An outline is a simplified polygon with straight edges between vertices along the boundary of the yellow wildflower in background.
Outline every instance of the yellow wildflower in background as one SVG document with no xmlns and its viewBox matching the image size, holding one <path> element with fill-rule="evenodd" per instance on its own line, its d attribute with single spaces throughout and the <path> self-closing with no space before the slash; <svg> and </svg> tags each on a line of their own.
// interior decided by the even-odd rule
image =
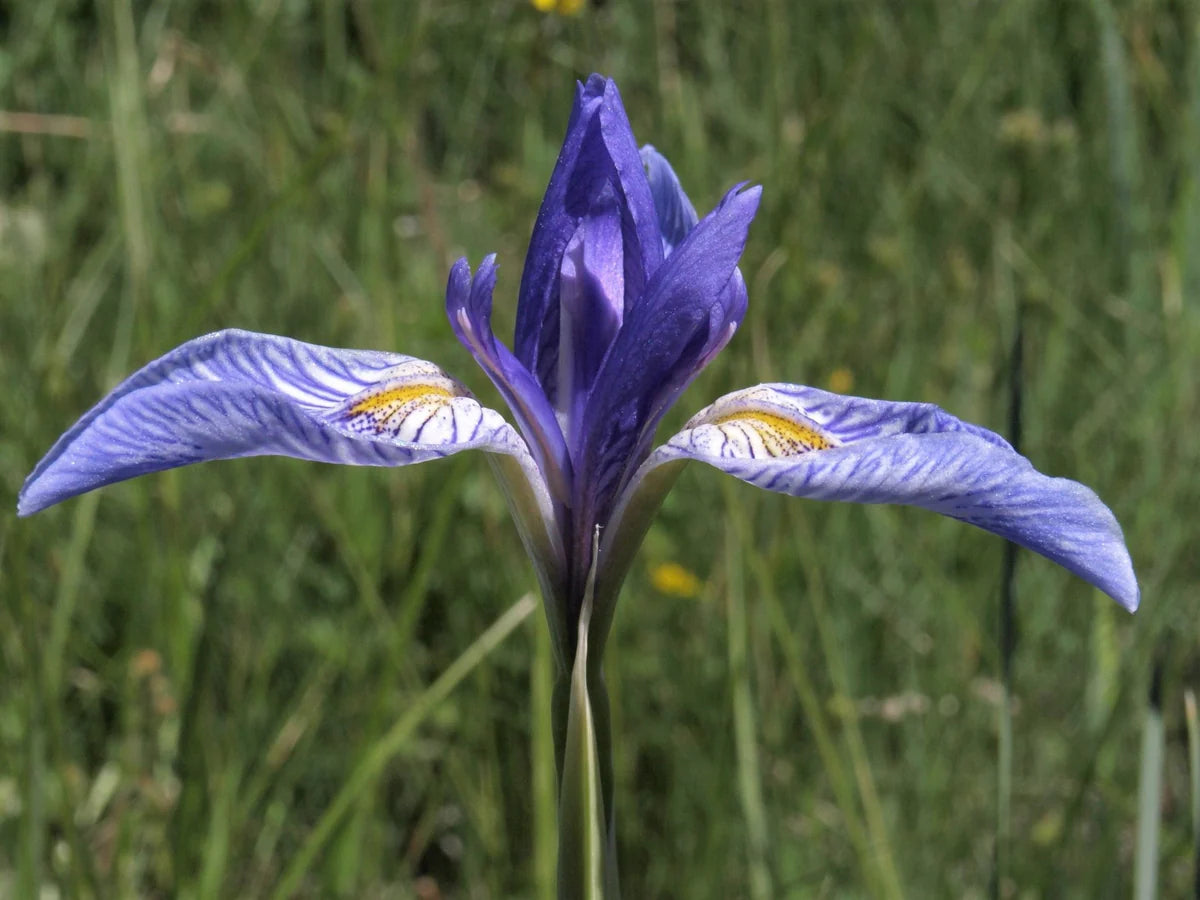
<svg viewBox="0 0 1200 900">
<path fill-rule="evenodd" d="M 847 393 L 852 390 L 854 383 L 854 377 L 852 371 L 845 367 L 838 367 L 831 372 L 828 380 L 829 390 L 838 393 Z"/>
<path fill-rule="evenodd" d="M 652 569 L 650 575 L 652 586 L 662 594 L 685 598 L 693 598 L 699 595 L 702 584 L 699 578 L 693 573 L 677 563 L 670 562 L 656 565 Z"/>
<path fill-rule="evenodd" d="M 556 13 L 562 15 L 577 15 L 583 10 L 584 0 L 531 0 L 532 5 L 541 12 L 548 13 Z"/>
</svg>

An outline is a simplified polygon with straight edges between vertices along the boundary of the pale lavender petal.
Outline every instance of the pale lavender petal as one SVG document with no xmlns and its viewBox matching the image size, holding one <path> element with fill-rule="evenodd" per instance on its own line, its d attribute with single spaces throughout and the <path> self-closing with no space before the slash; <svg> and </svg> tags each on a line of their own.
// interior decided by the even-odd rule
<svg viewBox="0 0 1200 900">
<path fill-rule="evenodd" d="M 144 474 L 206 460 L 270 454 L 341 464 L 397 466 L 438 458 L 467 449 L 482 449 L 523 458 L 526 472 L 536 474 L 523 441 L 497 412 L 483 407 L 433 363 L 393 353 L 325 348 L 281 337 L 232 330 L 211 334 L 184 344 L 128 378 L 61 437 L 27 479 L 19 497 L 18 512 L 23 516 L 94 488 Z"/>
<path fill-rule="evenodd" d="M 760 487 L 800 497 L 868 503 L 903 503 L 929 509 L 983 528 L 1038 552 L 1099 587 L 1132 612 L 1139 603 L 1139 588 L 1117 519 L 1092 490 L 1074 481 L 1044 476 L 996 434 L 960 420 L 929 404 L 891 402 L 848 397 L 796 385 L 768 384 L 727 395 L 703 411 L 646 462 L 646 469 L 683 458 L 702 461 Z"/>
</svg>

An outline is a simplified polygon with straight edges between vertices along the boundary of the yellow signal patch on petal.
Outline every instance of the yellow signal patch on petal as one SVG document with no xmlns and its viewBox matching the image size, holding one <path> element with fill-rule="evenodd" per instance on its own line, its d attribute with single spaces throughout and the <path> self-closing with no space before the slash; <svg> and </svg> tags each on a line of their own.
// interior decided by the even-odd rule
<svg viewBox="0 0 1200 900">
<path fill-rule="evenodd" d="M 751 429 L 767 455 L 776 457 L 793 455 L 814 450 L 830 449 L 836 445 L 828 438 L 816 430 L 784 416 L 759 410 L 744 410 L 716 419 L 712 424 L 723 431 L 727 428 Z M 763 453 L 754 453 L 755 457 Z"/>
<path fill-rule="evenodd" d="M 348 410 L 347 418 L 366 417 L 379 424 L 380 431 L 387 421 L 397 415 L 406 415 L 421 406 L 430 404 L 441 405 L 456 395 L 445 387 L 423 384 L 405 384 L 376 392 L 360 399 Z"/>
<path fill-rule="evenodd" d="M 727 458 L 774 458 L 792 456 L 816 450 L 827 450 L 840 446 L 841 442 L 790 398 L 766 386 L 757 386 L 722 398 L 693 417 L 679 436 L 693 452 Z"/>
<path fill-rule="evenodd" d="M 390 370 L 386 379 L 347 400 L 333 416 L 344 426 L 356 432 L 405 442 L 444 445 L 474 440 L 482 426 L 494 427 L 501 421 L 497 414 L 481 407 L 465 388 L 432 364 L 417 359 Z M 484 418 L 495 418 L 497 423 L 485 423 Z"/>
</svg>

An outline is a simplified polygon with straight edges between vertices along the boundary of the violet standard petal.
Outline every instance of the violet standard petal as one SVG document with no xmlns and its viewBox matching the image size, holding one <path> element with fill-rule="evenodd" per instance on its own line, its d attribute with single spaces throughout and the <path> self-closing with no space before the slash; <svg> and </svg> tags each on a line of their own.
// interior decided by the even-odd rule
<svg viewBox="0 0 1200 900">
<path fill-rule="evenodd" d="M 762 190 L 754 187 L 744 191 L 734 190 L 698 225 L 655 274 L 641 302 L 628 315 L 602 367 L 585 414 L 586 435 L 581 458 L 576 459 L 577 503 L 583 513 L 602 523 L 614 494 L 645 456 L 656 425 L 680 391 L 712 357 L 713 348 L 724 345 L 738 321 L 723 319 L 726 311 L 739 315 L 744 311 L 744 288 L 736 269 Z"/>
<path fill-rule="evenodd" d="M 516 357 L 536 376 L 551 404 L 557 404 L 559 387 L 560 287 L 563 259 L 582 221 L 607 194 L 614 197 L 620 214 L 622 241 L 622 293 L 625 306 L 637 300 L 651 274 L 662 262 L 662 244 L 649 183 L 616 85 L 595 74 L 579 87 L 564 143 L 534 226 L 520 288 L 514 348 Z"/>
<path fill-rule="evenodd" d="M 679 180 L 666 158 L 651 145 L 647 144 L 641 148 L 640 154 L 645 167 L 663 242 L 664 256 L 669 255 L 698 223 L 699 218 L 693 205 L 683 190 Z"/>
</svg>

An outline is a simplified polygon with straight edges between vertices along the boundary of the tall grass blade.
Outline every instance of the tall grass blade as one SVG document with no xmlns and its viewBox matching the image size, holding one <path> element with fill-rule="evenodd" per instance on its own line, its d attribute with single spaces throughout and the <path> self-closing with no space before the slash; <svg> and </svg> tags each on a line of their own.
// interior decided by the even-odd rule
<svg viewBox="0 0 1200 900">
<path fill-rule="evenodd" d="M 533 877 L 535 896 L 540 900 L 556 900 L 557 843 L 557 776 L 553 736 L 549 712 L 553 701 L 553 658 L 548 628 L 533 628 L 534 651 L 530 668 L 531 730 L 532 759 L 531 766 L 533 829 Z"/>
<path fill-rule="evenodd" d="M 1107 106 L 1110 149 L 1110 169 L 1115 199 L 1118 253 L 1125 262 L 1125 278 L 1131 306 L 1142 312 L 1152 312 L 1154 308 L 1155 275 L 1152 254 L 1149 249 L 1149 226 L 1142 190 L 1142 171 L 1137 113 L 1130 85 L 1133 79 L 1115 12 L 1109 0 L 1092 0 L 1092 7 L 1100 30 L 1101 60 Z"/>
<path fill-rule="evenodd" d="M 859 860 L 859 865 L 874 894 L 884 893 L 875 855 L 872 851 L 853 786 L 842 759 L 842 749 L 838 746 L 828 714 L 814 684 L 798 637 L 789 620 L 773 583 L 770 567 L 760 555 L 754 553 L 755 588 L 767 606 L 772 631 L 782 650 L 791 682 L 799 700 L 806 724 L 811 731 L 840 816 Z"/>
<path fill-rule="evenodd" d="M 1200 716 L 1198 716 L 1196 696 L 1192 689 L 1188 688 L 1184 693 L 1190 782 L 1192 835 L 1194 860 L 1194 888 L 1200 897 Z"/>
<path fill-rule="evenodd" d="M 726 553 L 727 583 L 726 594 L 729 676 L 731 689 L 738 775 L 738 790 L 747 833 L 749 879 L 749 895 L 756 900 L 769 900 L 774 894 L 767 858 L 769 843 L 766 812 L 763 797 L 758 758 L 757 727 L 748 660 L 748 637 L 746 599 L 742 574 L 744 566 L 739 547 L 749 543 L 751 536 L 738 526 L 744 519 L 736 515 L 726 533 Z"/>
<path fill-rule="evenodd" d="M 1148 701 L 1144 716 L 1138 800 L 1137 840 L 1135 860 L 1135 900 L 1155 900 L 1157 893 L 1161 796 L 1164 752 L 1164 730 L 1162 712 L 1163 659 L 1160 654 L 1153 666 Z"/>
<path fill-rule="evenodd" d="M 895 900 L 904 896 L 900 877 L 892 850 L 892 844 L 857 715 L 850 711 L 844 717 L 844 748 L 861 800 L 874 868 L 880 881 L 879 896 Z M 835 689 L 844 703 L 853 696 L 845 661 L 827 604 L 820 555 L 815 549 L 819 544 L 802 514 L 793 512 L 790 520 L 794 524 L 794 544 L 805 573 L 808 590 L 807 598 L 813 608 L 813 615 L 819 640 Z"/>
<path fill-rule="evenodd" d="M 1190 151 L 1184 155 L 1184 168 L 1181 188 L 1177 195 L 1172 232 L 1174 251 L 1181 273 L 1180 277 L 1183 297 L 1200 297 L 1200 260 L 1194 249 L 1200 245 L 1200 152 L 1195 151 L 1200 144 L 1200 15 L 1196 15 L 1189 36 L 1190 64 L 1186 79 L 1188 90 L 1181 117 L 1180 135 Z"/>
<path fill-rule="evenodd" d="M 390 761 L 407 745 L 416 729 L 457 686 L 472 671 L 536 609 L 537 603 L 533 595 L 525 595 L 511 606 L 444 671 L 426 690 L 416 697 L 406 713 L 383 735 L 371 747 L 322 816 L 284 872 L 272 896 L 278 900 L 296 895 L 305 875 L 355 801 L 372 786 Z"/>
<path fill-rule="evenodd" d="M 1013 740 L 1012 706 L 1013 688 L 1012 669 L 1018 635 L 1015 584 L 1018 546 L 1011 542 L 1006 542 L 1002 562 L 998 635 L 1001 664 L 1002 697 L 998 712 L 997 817 L 992 897 L 999 900 L 1010 871 Z M 1009 441 L 1019 453 L 1022 441 L 1023 360 L 1023 306 L 1018 302 L 1015 307 L 1015 327 L 1010 355 L 1009 388 Z"/>
</svg>

